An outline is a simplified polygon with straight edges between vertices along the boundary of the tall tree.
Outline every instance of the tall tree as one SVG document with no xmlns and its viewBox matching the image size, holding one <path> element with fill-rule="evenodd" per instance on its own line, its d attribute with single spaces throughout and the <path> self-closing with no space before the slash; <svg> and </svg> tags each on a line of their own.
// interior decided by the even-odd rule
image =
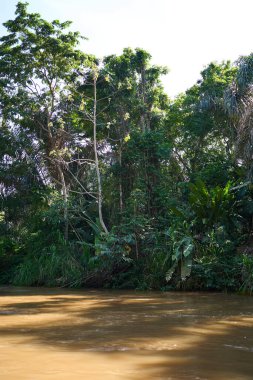
<svg viewBox="0 0 253 380">
<path fill-rule="evenodd" d="M 40 157 L 37 164 L 47 177 L 47 181 L 51 182 L 61 191 L 64 201 L 65 239 L 68 240 L 68 214 L 69 178 L 66 162 L 71 156 L 75 150 L 74 143 L 78 137 L 73 132 L 70 115 L 74 105 L 71 99 L 71 85 L 76 71 L 86 63 L 87 56 L 76 49 L 80 38 L 79 32 L 65 32 L 70 22 L 60 23 L 57 19 L 50 23 L 42 19 L 39 14 L 27 12 L 28 3 L 18 2 L 15 19 L 7 21 L 4 25 L 9 33 L 0 39 L 0 79 L 1 91 L 0 110 L 2 118 L 11 128 L 15 128 L 17 134 L 26 133 L 30 141 L 30 145 L 38 145 L 40 149 Z"/>
</svg>

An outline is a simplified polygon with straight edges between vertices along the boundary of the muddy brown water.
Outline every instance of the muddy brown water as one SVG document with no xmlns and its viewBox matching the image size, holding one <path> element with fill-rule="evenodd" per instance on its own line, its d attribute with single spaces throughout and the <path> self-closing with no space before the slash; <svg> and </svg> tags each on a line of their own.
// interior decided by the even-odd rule
<svg viewBox="0 0 253 380">
<path fill-rule="evenodd" d="M 1 287 L 0 292 L 0 380 L 7 380 L 87 380 L 112 380 L 116 379 L 147 380 L 156 379 L 183 380 L 253 380 L 253 297 L 207 293 L 172 293 L 121 291 L 67 290 L 32 288 L 11 288 Z"/>
</svg>

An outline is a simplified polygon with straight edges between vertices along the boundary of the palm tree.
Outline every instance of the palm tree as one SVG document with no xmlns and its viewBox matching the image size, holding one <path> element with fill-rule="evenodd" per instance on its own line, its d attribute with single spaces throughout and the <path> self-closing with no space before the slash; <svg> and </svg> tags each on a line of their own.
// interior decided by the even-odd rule
<svg viewBox="0 0 253 380">
<path fill-rule="evenodd" d="M 252 182 L 253 176 L 253 53 L 248 56 L 241 56 L 235 63 L 238 69 L 235 79 L 224 94 L 224 107 L 228 114 L 236 129 L 237 134 L 236 145 L 236 151 L 237 157 L 243 161 L 247 169 L 247 176 L 249 181 Z"/>
</svg>

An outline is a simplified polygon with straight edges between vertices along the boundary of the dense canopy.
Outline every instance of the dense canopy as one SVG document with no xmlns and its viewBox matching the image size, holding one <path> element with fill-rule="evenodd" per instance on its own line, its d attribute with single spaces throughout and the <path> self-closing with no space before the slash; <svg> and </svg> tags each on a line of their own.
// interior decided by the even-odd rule
<svg viewBox="0 0 253 380">
<path fill-rule="evenodd" d="M 161 76 L 167 72 L 166 68 L 151 64 L 151 54 L 139 48 L 133 50 L 127 47 L 121 54 L 104 57 L 102 61 L 79 50 L 78 45 L 81 35 L 67 30 L 71 22 L 44 21 L 39 14 L 28 13 L 27 4 L 18 2 L 15 19 L 5 22 L 6 34 L 0 40 L 0 282 L 21 285 L 122 287 L 144 289 L 213 289 L 251 292 L 253 288 L 252 224 L 253 200 L 252 180 L 253 130 L 252 96 L 253 80 L 253 55 L 240 57 L 234 62 L 210 63 L 201 73 L 201 78 L 196 84 L 173 100 L 169 99 L 162 87 Z"/>
</svg>

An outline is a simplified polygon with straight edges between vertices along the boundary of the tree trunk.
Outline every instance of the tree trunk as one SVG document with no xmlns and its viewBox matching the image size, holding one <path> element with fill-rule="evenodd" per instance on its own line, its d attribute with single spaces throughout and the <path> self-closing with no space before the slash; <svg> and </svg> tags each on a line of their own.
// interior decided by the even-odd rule
<svg viewBox="0 0 253 380">
<path fill-rule="evenodd" d="M 120 205 L 120 210 L 122 213 L 123 209 L 123 195 L 122 178 L 122 174 L 120 170 L 119 186 L 119 193 L 120 203 L 119 201 Z M 121 144 L 120 142 L 119 155 L 119 161 L 120 169 L 121 171 L 122 169 L 122 149 Z"/>
<path fill-rule="evenodd" d="M 143 67 L 141 71 L 141 87 L 142 103 L 143 108 L 140 122 L 142 127 L 142 131 L 144 134 L 147 130 L 148 133 L 150 130 L 150 121 L 147 112 L 146 90 L 146 76 L 145 67 Z"/>
<path fill-rule="evenodd" d="M 105 233 L 108 234 L 108 230 L 105 224 L 103 219 L 102 208 L 102 192 L 101 179 L 99 167 L 99 163 L 97 149 L 97 86 L 96 88 L 97 82 L 97 73 L 94 69 L 93 77 L 94 93 L 94 98 L 93 119 L 93 132 L 95 163 L 97 177 L 98 191 L 98 204 L 99 220 L 102 227 Z"/>
<path fill-rule="evenodd" d="M 64 205 L 64 238 L 67 242 L 68 240 L 69 225 L 68 214 L 68 191 L 65 180 L 63 171 L 62 170 L 60 166 L 58 166 L 58 169 L 61 181 L 62 186 L 62 190 Z"/>
</svg>

